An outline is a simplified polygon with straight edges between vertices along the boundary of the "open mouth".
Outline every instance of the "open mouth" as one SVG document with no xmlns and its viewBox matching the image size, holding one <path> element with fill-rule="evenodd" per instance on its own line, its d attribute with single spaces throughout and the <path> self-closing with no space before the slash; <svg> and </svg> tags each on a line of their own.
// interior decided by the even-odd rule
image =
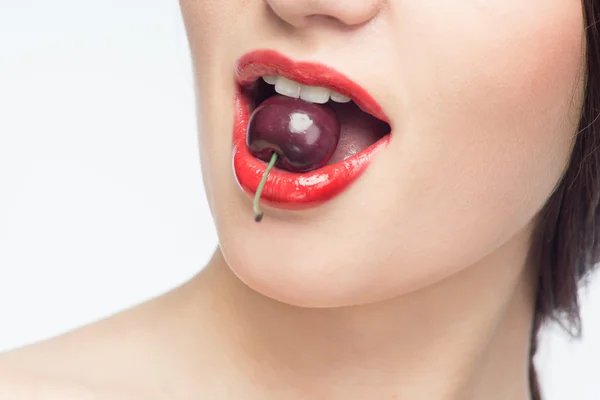
<svg viewBox="0 0 600 400">
<path fill-rule="evenodd" d="M 364 89 L 340 73 L 324 65 L 305 62 L 296 62 L 274 51 L 262 50 L 248 53 L 239 60 L 236 66 L 236 77 L 235 113 L 233 143 L 233 168 L 238 184 L 248 194 L 253 196 L 261 185 L 261 200 L 270 206 L 285 209 L 299 209 L 316 206 L 339 194 L 362 174 L 378 151 L 387 146 L 391 131 L 388 119 L 379 105 Z M 286 154 L 286 150 L 263 137 L 256 137 L 253 119 L 262 112 L 261 125 L 269 130 L 280 121 L 287 121 L 284 126 L 294 131 L 292 122 L 298 115 L 295 110 L 299 110 L 301 126 L 305 118 L 312 118 L 319 127 L 321 137 L 305 140 L 299 144 L 291 140 L 288 153 L 301 149 L 303 158 L 312 157 L 312 152 L 323 151 L 319 140 L 329 143 L 325 156 L 319 158 L 319 162 L 294 163 Z M 280 153 L 281 157 L 272 165 L 268 167 L 269 157 L 274 153 Z M 329 132 L 334 132 L 337 136 L 333 142 L 328 138 Z M 285 135 L 284 129 L 276 128 L 276 135 Z M 281 115 L 292 108 L 294 113 Z M 307 143 L 314 146 L 306 149 Z M 268 107 L 270 112 L 262 111 Z"/>
<path fill-rule="evenodd" d="M 303 85 L 280 75 L 263 76 L 255 81 L 249 86 L 241 88 L 243 95 L 249 99 L 249 111 L 251 115 L 258 107 L 274 97 L 281 97 L 294 99 L 298 102 L 306 102 L 312 104 L 311 108 L 320 108 L 332 110 L 339 125 L 339 139 L 325 165 L 331 165 L 347 159 L 361 152 L 391 132 L 389 124 L 362 110 L 353 99 L 323 86 L 317 86 Z M 268 154 L 274 150 L 265 144 L 263 161 L 268 162 Z M 278 162 L 275 166 L 286 169 L 284 163 Z M 252 150 L 252 146 L 247 135 L 247 143 Z M 314 169 L 309 166 L 308 170 Z"/>
</svg>

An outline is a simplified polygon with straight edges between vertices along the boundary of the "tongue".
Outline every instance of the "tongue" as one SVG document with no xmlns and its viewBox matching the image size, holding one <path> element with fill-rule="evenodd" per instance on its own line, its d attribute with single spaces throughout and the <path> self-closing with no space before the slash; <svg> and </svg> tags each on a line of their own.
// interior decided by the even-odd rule
<svg viewBox="0 0 600 400">
<path fill-rule="evenodd" d="M 331 101 L 328 103 L 333 108 L 341 125 L 341 132 L 339 141 L 336 149 L 328 164 L 333 164 L 355 155 L 380 139 L 389 132 L 389 126 L 384 122 L 361 110 L 354 102 L 342 103 L 338 103 Z"/>
</svg>

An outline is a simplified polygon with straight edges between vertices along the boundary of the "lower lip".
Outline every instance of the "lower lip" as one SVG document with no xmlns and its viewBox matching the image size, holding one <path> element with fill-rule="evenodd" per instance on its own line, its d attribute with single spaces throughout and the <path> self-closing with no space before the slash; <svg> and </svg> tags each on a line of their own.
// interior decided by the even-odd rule
<svg viewBox="0 0 600 400">
<path fill-rule="evenodd" d="M 319 205 L 337 196 L 350 186 L 366 169 L 377 153 L 386 147 L 392 135 L 388 134 L 369 147 L 345 160 L 305 173 L 295 173 L 275 168 L 270 171 L 261 196 L 261 201 L 271 207 L 290 210 L 311 208 Z M 233 167 L 236 180 L 244 192 L 253 197 L 266 171 L 267 163 L 254 157 L 251 153 L 246 143 L 247 127 L 250 116 L 249 102 L 238 87 L 235 97 L 234 106 L 235 111 L 233 141 Z"/>
</svg>

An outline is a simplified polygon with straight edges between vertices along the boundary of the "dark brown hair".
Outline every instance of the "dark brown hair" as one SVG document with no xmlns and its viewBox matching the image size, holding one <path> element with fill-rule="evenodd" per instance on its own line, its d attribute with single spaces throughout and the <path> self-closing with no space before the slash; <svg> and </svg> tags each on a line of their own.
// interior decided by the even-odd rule
<svg viewBox="0 0 600 400">
<path fill-rule="evenodd" d="M 539 214 L 530 252 L 531 262 L 539 268 L 536 297 L 536 306 L 531 347 L 530 382 L 533 400 L 542 400 L 533 361 L 537 348 L 537 338 L 540 327 L 547 322 L 557 322 L 572 335 L 579 338 L 581 331 L 581 324 L 579 312 L 578 289 L 580 283 L 600 260 L 600 242 L 596 236 L 600 234 L 600 37 L 600 8 L 597 0 L 582 0 L 585 25 L 586 59 L 584 103 L 578 130 L 569 164 L 561 181 Z"/>
</svg>

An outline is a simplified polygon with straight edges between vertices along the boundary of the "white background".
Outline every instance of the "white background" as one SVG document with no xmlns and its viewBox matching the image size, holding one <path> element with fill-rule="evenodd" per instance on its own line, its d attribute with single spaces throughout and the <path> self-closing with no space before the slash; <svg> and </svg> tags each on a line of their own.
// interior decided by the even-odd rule
<svg viewBox="0 0 600 400">
<path fill-rule="evenodd" d="M 196 137 L 193 83 L 189 54 L 176 0 L 0 0 L 0 351 L 58 334 L 111 314 L 167 291 L 196 274 L 208 260 L 217 241 L 202 187 Z M 538 360 L 547 400 L 600 400 L 600 277 L 583 294 L 584 339 L 573 343 L 557 329 L 547 331 Z"/>
</svg>

